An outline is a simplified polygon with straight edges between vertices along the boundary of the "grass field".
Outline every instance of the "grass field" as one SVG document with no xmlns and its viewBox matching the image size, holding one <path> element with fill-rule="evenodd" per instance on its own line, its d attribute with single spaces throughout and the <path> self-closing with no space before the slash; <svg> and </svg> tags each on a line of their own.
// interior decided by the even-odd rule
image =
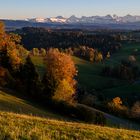
<svg viewBox="0 0 140 140">
<path fill-rule="evenodd" d="M 98 126 L 79 123 L 76 123 L 68 122 L 53 120 L 45 119 L 37 117 L 33 117 L 24 115 L 22 115 L 11 113 L 0 112 L 0 131 L 1 133 L 0 138 L 1 140 L 12 139 L 16 140 L 20 139 L 27 140 L 51 140 L 49 139 L 56 140 L 106 140 L 139 140 L 140 138 L 140 132 L 136 131 L 131 131 L 120 129 L 116 129 L 105 127 Z"/>
</svg>

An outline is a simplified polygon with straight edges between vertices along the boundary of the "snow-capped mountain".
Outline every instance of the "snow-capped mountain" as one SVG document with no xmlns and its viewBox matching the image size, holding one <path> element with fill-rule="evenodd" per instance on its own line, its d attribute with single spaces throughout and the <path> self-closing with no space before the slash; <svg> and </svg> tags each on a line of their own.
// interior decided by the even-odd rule
<svg viewBox="0 0 140 140">
<path fill-rule="evenodd" d="M 48 18 L 34 18 L 30 19 L 26 19 L 26 21 L 32 22 L 43 23 L 51 22 L 52 21 Z"/>
<path fill-rule="evenodd" d="M 28 19 L 26 20 L 30 22 L 45 23 L 52 23 L 73 24 L 79 23 L 90 24 L 88 23 L 92 24 L 96 23 L 97 24 L 111 24 L 115 23 L 113 24 L 122 23 L 129 23 L 140 22 L 140 16 L 136 16 L 128 15 L 121 17 L 120 17 L 116 15 L 110 16 L 112 15 L 100 16 L 91 16 L 89 17 L 83 16 L 80 18 L 79 18 L 74 15 L 70 16 L 72 17 L 67 18 L 60 16 L 48 18 L 38 18 Z"/>
<path fill-rule="evenodd" d="M 27 19 L 27 21 L 32 22 L 46 23 L 66 23 L 67 18 L 65 18 L 61 16 L 56 16 L 58 17 L 44 18 L 39 18 Z"/>
<path fill-rule="evenodd" d="M 65 18 L 61 16 L 56 16 L 58 17 L 52 17 L 50 18 L 51 22 L 64 23 L 66 23 L 67 18 Z"/>
</svg>

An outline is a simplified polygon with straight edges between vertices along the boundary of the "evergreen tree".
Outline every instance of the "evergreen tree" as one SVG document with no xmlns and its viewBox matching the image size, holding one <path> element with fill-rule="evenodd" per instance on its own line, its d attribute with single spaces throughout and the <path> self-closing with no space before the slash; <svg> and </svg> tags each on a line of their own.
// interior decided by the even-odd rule
<svg viewBox="0 0 140 140">
<path fill-rule="evenodd" d="M 40 80 L 39 81 L 39 76 L 33 63 L 29 55 L 26 60 L 26 63 L 25 64 L 21 66 L 20 71 L 20 76 L 21 80 L 26 88 L 26 92 L 30 94 L 30 95 L 34 95 L 37 94 L 38 90 L 36 89 L 38 88 L 37 85 L 38 85 Z"/>
</svg>

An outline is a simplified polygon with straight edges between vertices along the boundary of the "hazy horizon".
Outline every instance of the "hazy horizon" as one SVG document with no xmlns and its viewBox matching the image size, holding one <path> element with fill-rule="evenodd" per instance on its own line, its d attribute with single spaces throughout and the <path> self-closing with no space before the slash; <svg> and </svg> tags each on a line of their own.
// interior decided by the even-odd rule
<svg viewBox="0 0 140 140">
<path fill-rule="evenodd" d="M 122 16 L 130 14 L 131 15 L 140 15 L 140 7 L 139 9 L 140 1 L 138 0 L 119 0 L 115 1 L 111 0 L 58 0 L 26 0 L 22 1 L 16 0 L 6 0 L 1 2 L 0 7 L 0 18 L 3 19 L 22 19 L 39 17 L 40 18 L 54 17 L 59 16 L 69 17 L 72 15 L 74 15 L 78 17 L 85 16 L 97 16 L 95 15 L 104 16 L 110 14 L 112 15 L 115 14 L 119 16 Z"/>
</svg>

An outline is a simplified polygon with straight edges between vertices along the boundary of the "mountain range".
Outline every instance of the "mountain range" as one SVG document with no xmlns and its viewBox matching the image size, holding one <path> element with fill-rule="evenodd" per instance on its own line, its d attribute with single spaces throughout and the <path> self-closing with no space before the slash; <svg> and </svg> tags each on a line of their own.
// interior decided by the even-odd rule
<svg viewBox="0 0 140 140">
<path fill-rule="evenodd" d="M 29 18 L 24 20 L 0 19 L 0 20 L 4 22 L 6 26 L 6 30 L 10 30 L 17 29 L 25 27 L 42 27 L 56 29 L 87 29 L 91 30 L 102 29 L 107 29 L 132 30 L 140 30 L 140 16 L 134 16 L 130 15 L 122 16 L 121 17 L 116 15 L 110 16 L 112 15 L 100 16 L 94 16 L 86 17 L 88 16 L 77 17 L 74 15 L 70 16 L 72 17 L 67 18 L 60 16 L 48 18 Z"/>
<path fill-rule="evenodd" d="M 128 15 L 120 17 L 120 16 L 115 15 L 111 16 L 112 15 L 100 16 L 94 16 L 86 17 L 88 16 L 83 16 L 79 18 L 74 15 L 70 16 L 72 17 L 67 18 L 60 16 L 48 18 L 38 18 L 26 19 L 26 21 L 37 23 L 55 23 L 70 24 L 80 23 L 83 24 L 81 23 L 88 24 L 101 24 L 99 23 L 104 24 L 115 24 L 119 23 L 117 24 L 124 23 L 131 23 L 140 22 L 140 16 L 136 16 Z"/>
</svg>

